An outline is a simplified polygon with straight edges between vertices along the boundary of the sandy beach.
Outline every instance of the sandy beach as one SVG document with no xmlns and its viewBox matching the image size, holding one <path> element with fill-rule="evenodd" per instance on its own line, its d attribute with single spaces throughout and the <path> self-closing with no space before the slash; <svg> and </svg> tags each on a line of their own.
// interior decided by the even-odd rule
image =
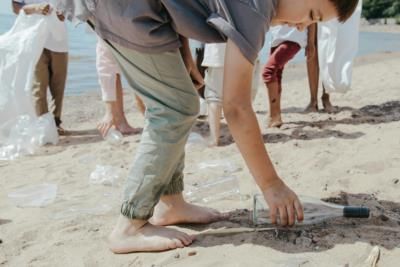
<svg viewBox="0 0 400 267">
<path fill-rule="evenodd" d="M 381 21 L 378 23 L 371 23 L 367 21 L 364 19 L 363 18 L 360 25 L 360 29 L 361 31 L 370 32 L 377 32 L 396 33 L 400 33 L 400 25 L 395 23 L 395 20 L 393 19 L 389 19 L 388 23 L 386 25 Z"/>
<path fill-rule="evenodd" d="M 200 235 L 191 246 L 183 249 L 158 253 L 137 253 L 125 255 L 114 255 L 108 250 L 106 239 L 118 215 L 123 185 L 140 139 L 140 135 L 128 136 L 121 145 L 113 145 L 101 139 L 95 127 L 104 112 L 100 94 L 66 97 L 64 108 L 64 127 L 71 133 L 61 138 L 59 145 L 42 147 L 38 154 L 11 161 L 0 161 L 0 266 L 132 266 L 203 266 L 305 266 L 370 266 L 363 263 L 374 246 L 379 246 L 381 254 L 378 266 L 397 267 L 400 256 L 400 53 L 383 53 L 358 58 L 355 65 L 352 90 L 345 94 L 332 94 L 332 102 L 338 109 L 334 114 L 320 113 L 303 114 L 302 110 L 308 103 L 308 87 L 305 64 L 290 65 L 285 74 L 282 102 L 284 126 L 280 129 L 268 129 L 266 125 L 268 107 L 266 91 L 261 83 L 257 98 L 254 105 L 268 151 L 280 175 L 291 188 L 301 195 L 324 198 L 336 203 L 368 206 L 372 213 L 370 219 L 349 219 L 339 218 L 311 226 L 297 226 L 293 228 L 219 235 L 209 234 Z M 193 188 L 222 175 L 235 176 L 239 180 L 240 196 L 233 195 L 203 204 L 230 213 L 229 220 L 202 226 L 184 225 L 176 227 L 183 231 L 195 234 L 208 229 L 232 228 L 251 229 L 252 196 L 258 190 L 236 147 L 223 120 L 223 136 L 220 148 L 209 148 L 201 144 L 190 144 L 187 148 L 185 188 Z M 43 183 L 57 185 L 57 195 L 54 202 L 41 208 L 17 207 L 7 195 L 21 187 Z M 89 183 L 89 177 L 97 165 L 110 165 L 119 177 L 112 187 Z M 125 100 L 128 119 L 135 127 L 143 127 L 143 117 L 133 106 L 133 93 L 127 90 Z M 209 126 L 200 119 L 193 130 L 206 138 Z M 198 162 L 220 162 L 221 168 L 202 168 Z"/>
</svg>

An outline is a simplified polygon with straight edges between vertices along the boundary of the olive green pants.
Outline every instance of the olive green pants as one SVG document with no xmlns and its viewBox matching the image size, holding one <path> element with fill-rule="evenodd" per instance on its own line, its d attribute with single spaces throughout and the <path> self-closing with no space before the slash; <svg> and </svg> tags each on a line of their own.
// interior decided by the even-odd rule
<svg viewBox="0 0 400 267">
<path fill-rule="evenodd" d="M 125 216 L 131 219 L 148 219 L 152 216 L 154 208 L 161 196 L 181 193 L 183 189 L 183 173 L 185 154 L 185 145 L 199 111 L 199 98 L 191 79 L 186 69 L 179 51 L 168 52 L 156 54 L 145 54 L 111 43 L 111 48 L 116 59 L 119 64 L 124 75 L 130 85 L 143 100 L 146 107 L 144 130 L 136 154 L 133 165 L 127 180 L 121 212 Z"/>
<path fill-rule="evenodd" d="M 54 52 L 47 49 L 44 49 L 38 62 L 35 69 L 32 92 L 36 113 L 39 117 L 40 116 L 49 112 L 47 97 L 47 89 L 49 88 L 51 96 L 52 104 L 51 110 L 54 116 L 57 126 L 61 125 L 61 117 L 64 94 L 67 75 L 68 59 L 68 53 L 64 53 Z"/>
</svg>

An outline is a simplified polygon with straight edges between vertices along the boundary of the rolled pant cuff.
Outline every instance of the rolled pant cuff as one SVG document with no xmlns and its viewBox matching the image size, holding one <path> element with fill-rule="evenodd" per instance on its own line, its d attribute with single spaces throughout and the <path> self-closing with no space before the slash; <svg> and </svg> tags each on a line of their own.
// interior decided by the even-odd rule
<svg viewBox="0 0 400 267">
<path fill-rule="evenodd" d="M 121 207 L 121 214 L 129 219 L 145 220 L 149 220 L 153 215 L 153 209 L 150 210 L 139 208 L 134 205 L 128 201 L 124 201 Z"/>
<path fill-rule="evenodd" d="M 166 189 L 164 190 L 163 195 L 173 195 L 177 194 L 182 193 L 184 189 L 183 176 L 182 177 L 178 179 L 174 179 L 174 181 L 170 183 Z"/>
</svg>

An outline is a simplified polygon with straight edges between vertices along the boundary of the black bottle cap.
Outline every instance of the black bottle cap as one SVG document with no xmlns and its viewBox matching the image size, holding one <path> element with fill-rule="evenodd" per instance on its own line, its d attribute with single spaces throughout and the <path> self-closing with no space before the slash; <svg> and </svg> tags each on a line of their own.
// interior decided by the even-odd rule
<svg viewBox="0 0 400 267">
<path fill-rule="evenodd" d="M 369 218 L 370 214 L 370 212 L 369 208 L 365 207 L 359 207 L 349 206 L 345 206 L 343 210 L 343 216 L 349 218 Z"/>
</svg>

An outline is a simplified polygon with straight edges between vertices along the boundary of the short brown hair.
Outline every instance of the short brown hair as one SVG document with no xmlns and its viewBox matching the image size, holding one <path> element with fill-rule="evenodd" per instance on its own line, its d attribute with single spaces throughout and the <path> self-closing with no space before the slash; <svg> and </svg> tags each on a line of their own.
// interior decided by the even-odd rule
<svg viewBox="0 0 400 267">
<path fill-rule="evenodd" d="M 329 0 L 335 7 L 338 13 L 338 20 L 343 23 L 349 19 L 355 10 L 358 4 L 359 0 Z"/>
</svg>

